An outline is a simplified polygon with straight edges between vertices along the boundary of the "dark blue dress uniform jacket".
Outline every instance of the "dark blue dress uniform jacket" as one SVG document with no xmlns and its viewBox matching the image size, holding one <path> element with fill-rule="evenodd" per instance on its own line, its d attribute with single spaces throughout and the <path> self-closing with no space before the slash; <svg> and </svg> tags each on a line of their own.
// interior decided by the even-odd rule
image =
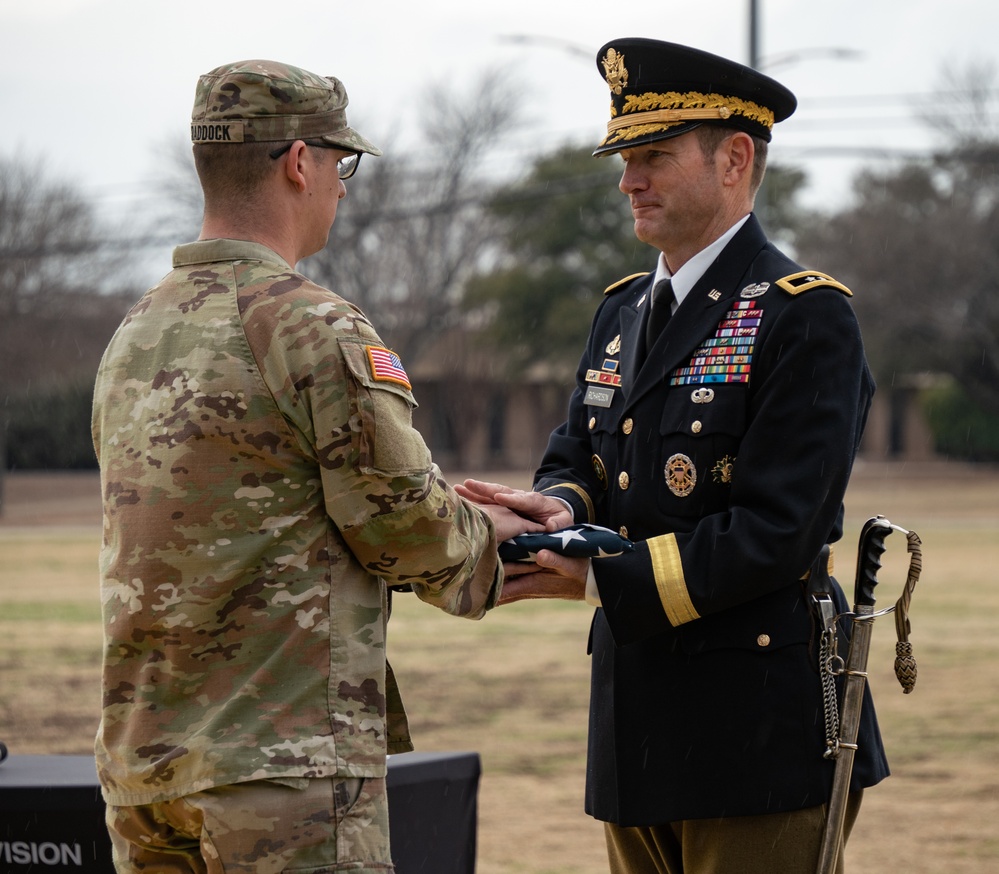
<svg viewBox="0 0 999 874">
<path fill-rule="evenodd" d="M 640 359 L 653 277 L 647 274 L 610 288 L 596 314 L 565 423 L 553 433 L 534 488 L 569 501 L 577 518 L 620 530 L 638 544 L 634 552 L 593 562 L 601 603 L 591 629 L 592 674 L 586 808 L 593 817 L 627 826 L 700 818 L 777 813 L 822 804 L 829 798 L 834 764 L 824 758 L 825 730 L 818 663 L 818 634 L 803 579 L 825 544 L 841 539 L 843 497 L 874 389 L 848 290 L 822 274 L 808 274 L 769 243 L 752 215 L 684 300 L 643 364 Z M 865 697 L 852 789 L 873 785 L 889 774 L 870 696 Z M 855 567 L 855 548 L 845 547 L 838 556 L 842 569 Z M 833 582 L 840 609 L 848 608 L 841 589 Z M 722 362 L 721 373 L 705 372 L 706 364 Z"/>
</svg>

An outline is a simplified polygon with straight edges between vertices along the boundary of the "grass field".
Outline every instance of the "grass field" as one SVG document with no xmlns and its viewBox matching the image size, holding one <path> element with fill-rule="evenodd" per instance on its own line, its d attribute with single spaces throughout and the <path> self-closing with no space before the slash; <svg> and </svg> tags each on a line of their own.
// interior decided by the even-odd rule
<svg viewBox="0 0 999 874">
<path fill-rule="evenodd" d="M 912 638 L 920 672 L 914 693 L 904 696 L 893 674 L 894 624 L 890 615 L 878 620 L 868 667 L 894 776 L 866 794 L 863 813 L 847 852 L 849 874 L 991 874 L 999 870 L 999 506 L 999 471 L 942 466 L 905 467 L 861 465 L 848 496 L 848 532 L 837 558 L 840 580 L 852 580 L 857 534 L 865 518 L 878 513 L 921 534 L 925 567 L 912 604 Z M 528 602 L 501 609 L 478 623 L 448 618 L 411 598 L 397 598 L 390 633 L 390 656 L 405 693 L 419 750 L 477 750 L 482 758 L 478 867 L 479 874 L 595 874 L 606 870 L 601 827 L 582 812 L 588 665 L 585 647 L 590 609 L 578 604 Z M 8 478 L 0 527 L 0 736 L 12 753 L 89 753 L 97 721 L 100 631 L 95 572 L 99 535 L 98 489 L 92 476 L 21 475 Z M 901 594 L 907 561 L 903 536 L 890 536 L 878 593 L 881 608 Z"/>
</svg>

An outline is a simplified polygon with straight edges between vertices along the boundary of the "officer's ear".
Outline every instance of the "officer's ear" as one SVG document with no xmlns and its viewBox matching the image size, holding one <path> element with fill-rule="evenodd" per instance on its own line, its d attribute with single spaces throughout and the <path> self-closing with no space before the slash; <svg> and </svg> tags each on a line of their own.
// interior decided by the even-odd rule
<svg viewBox="0 0 999 874">
<path fill-rule="evenodd" d="M 751 178 L 755 151 L 755 145 L 750 135 L 741 131 L 737 131 L 722 141 L 716 156 L 724 173 L 723 184 L 733 186 Z"/>
</svg>

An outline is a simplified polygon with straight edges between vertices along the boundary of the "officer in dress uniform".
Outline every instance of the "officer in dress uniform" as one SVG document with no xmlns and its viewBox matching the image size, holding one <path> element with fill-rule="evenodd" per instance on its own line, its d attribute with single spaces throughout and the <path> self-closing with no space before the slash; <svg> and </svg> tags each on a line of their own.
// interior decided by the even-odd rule
<svg viewBox="0 0 999 874">
<path fill-rule="evenodd" d="M 580 363 L 566 422 L 553 433 L 531 493 L 468 480 L 461 493 L 516 508 L 556 528 L 585 521 L 609 527 L 636 542 L 634 551 L 592 561 L 541 551 L 536 564 L 508 568 L 506 597 L 583 597 L 598 605 L 591 629 L 592 680 L 585 810 L 604 823 L 613 874 L 793 874 L 815 870 L 835 763 L 824 757 L 826 736 L 809 581 L 827 577 L 826 547 L 842 537 L 843 498 L 874 390 L 848 289 L 835 279 L 797 264 L 769 243 L 752 210 L 774 124 L 790 116 L 797 102 L 785 86 L 749 68 L 689 47 L 646 39 L 618 39 L 600 49 L 596 63 L 611 92 L 611 119 L 595 155 L 623 160 L 620 188 L 631 200 L 637 237 L 662 252 L 654 271 L 623 279 L 606 290 Z M 864 790 L 889 774 L 871 701 L 865 702 L 849 805 L 847 834 Z M 841 610 L 847 603 L 834 579 L 831 586 Z"/>
</svg>

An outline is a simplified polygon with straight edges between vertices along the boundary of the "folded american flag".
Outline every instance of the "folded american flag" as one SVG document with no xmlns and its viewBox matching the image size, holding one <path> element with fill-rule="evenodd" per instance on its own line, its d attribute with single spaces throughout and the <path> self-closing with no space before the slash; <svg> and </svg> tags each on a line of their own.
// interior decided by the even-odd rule
<svg viewBox="0 0 999 874">
<path fill-rule="evenodd" d="M 524 534 L 503 542 L 498 547 L 499 556 L 503 562 L 533 562 L 538 551 L 546 549 L 571 557 L 609 557 L 632 551 L 635 544 L 610 529 L 590 524 L 579 524 L 554 532 Z"/>
</svg>

